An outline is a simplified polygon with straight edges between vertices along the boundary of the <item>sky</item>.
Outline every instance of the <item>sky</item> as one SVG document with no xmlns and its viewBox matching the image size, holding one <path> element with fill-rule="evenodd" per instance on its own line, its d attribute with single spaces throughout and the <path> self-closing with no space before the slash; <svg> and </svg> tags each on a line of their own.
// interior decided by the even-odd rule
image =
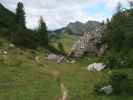
<svg viewBox="0 0 133 100">
<path fill-rule="evenodd" d="M 89 20 L 102 21 L 108 19 L 106 18 L 111 18 L 112 14 L 115 13 L 117 5 L 120 1 L 126 8 L 128 5 L 128 1 L 133 1 L 133 0 L 0 0 L 0 4 L 1 3 L 7 8 L 14 12 L 15 12 L 16 6 L 18 1 L 23 2 L 25 11 L 26 13 L 26 23 L 27 27 L 33 29 L 37 27 L 40 16 L 42 16 L 44 19 L 46 23 L 49 30 L 53 30 L 64 27 L 71 22 L 74 22 L 79 21 L 84 23 L 88 21 Z"/>
</svg>

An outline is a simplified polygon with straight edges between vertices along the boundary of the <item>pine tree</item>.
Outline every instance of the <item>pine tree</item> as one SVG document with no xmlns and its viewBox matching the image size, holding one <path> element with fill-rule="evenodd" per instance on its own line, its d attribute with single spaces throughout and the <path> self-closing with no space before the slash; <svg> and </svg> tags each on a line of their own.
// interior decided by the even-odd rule
<svg viewBox="0 0 133 100">
<path fill-rule="evenodd" d="M 24 7 L 22 2 L 18 2 L 16 10 L 16 22 L 20 25 L 21 25 L 22 28 L 25 28 L 25 14 Z"/>
<path fill-rule="evenodd" d="M 48 34 L 46 25 L 43 19 L 43 17 L 40 17 L 39 23 L 38 34 L 39 45 L 42 46 L 46 46 L 44 47 L 48 46 Z"/>
</svg>

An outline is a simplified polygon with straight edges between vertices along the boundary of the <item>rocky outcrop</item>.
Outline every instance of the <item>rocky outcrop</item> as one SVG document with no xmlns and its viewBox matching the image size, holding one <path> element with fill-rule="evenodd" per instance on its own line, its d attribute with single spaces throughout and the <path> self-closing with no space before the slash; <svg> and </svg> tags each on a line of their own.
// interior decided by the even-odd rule
<svg viewBox="0 0 133 100">
<path fill-rule="evenodd" d="M 105 28 L 104 26 L 99 26 L 93 31 L 89 32 L 85 32 L 83 36 L 81 36 L 79 40 L 74 44 L 70 53 L 71 56 L 76 57 L 81 57 L 83 54 L 88 53 L 94 53 L 99 56 L 103 54 L 105 50 L 106 46 L 104 45 L 102 45 L 102 34 Z"/>
<path fill-rule="evenodd" d="M 105 64 L 101 63 L 92 63 L 94 64 L 90 64 L 87 68 L 87 70 L 92 71 L 99 71 L 103 70 L 106 66 Z"/>
</svg>

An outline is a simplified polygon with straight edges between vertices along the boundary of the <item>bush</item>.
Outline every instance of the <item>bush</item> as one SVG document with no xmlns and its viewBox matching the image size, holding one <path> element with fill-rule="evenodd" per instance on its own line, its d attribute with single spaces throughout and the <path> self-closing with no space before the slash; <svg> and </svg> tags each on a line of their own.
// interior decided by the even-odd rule
<svg viewBox="0 0 133 100">
<path fill-rule="evenodd" d="M 65 54 L 65 52 L 63 44 L 60 42 L 58 44 L 58 48 L 61 53 L 64 54 Z"/>
<path fill-rule="evenodd" d="M 132 67 L 133 65 L 133 59 L 132 55 L 133 53 L 129 51 L 128 52 L 128 53 L 123 52 L 117 53 L 119 52 L 111 52 L 107 54 L 104 58 L 104 62 L 107 66 L 109 68 L 123 68 Z"/>
<path fill-rule="evenodd" d="M 116 67 L 116 66 L 118 62 L 117 63 L 117 58 L 114 56 L 109 56 L 111 55 L 107 56 L 104 58 L 104 62 L 106 65 L 107 66 L 110 68 L 112 68 Z"/>
<path fill-rule="evenodd" d="M 102 87 L 107 85 L 107 83 L 105 82 L 100 82 L 94 85 L 94 92 L 97 94 L 104 94 L 102 90 L 101 92 L 100 90 Z"/>
<path fill-rule="evenodd" d="M 27 30 L 20 27 L 17 28 L 19 29 L 15 30 L 17 31 L 11 34 L 11 39 L 10 39 L 12 43 L 14 43 L 16 46 L 30 48 L 36 48 L 37 45 L 36 44 L 35 38 L 33 37 L 35 37 L 33 32 Z"/>
<path fill-rule="evenodd" d="M 112 86 L 114 90 L 115 95 L 116 94 L 119 94 L 125 92 L 123 93 L 127 93 L 128 87 L 128 75 L 123 73 L 122 73 L 115 72 L 111 74 L 109 78 L 109 82 Z"/>
<path fill-rule="evenodd" d="M 126 55 L 125 60 L 127 64 L 127 66 L 132 67 L 133 67 L 133 55 L 132 57 L 133 53 L 133 50 L 132 50 L 128 51 L 128 53 Z"/>
</svg>

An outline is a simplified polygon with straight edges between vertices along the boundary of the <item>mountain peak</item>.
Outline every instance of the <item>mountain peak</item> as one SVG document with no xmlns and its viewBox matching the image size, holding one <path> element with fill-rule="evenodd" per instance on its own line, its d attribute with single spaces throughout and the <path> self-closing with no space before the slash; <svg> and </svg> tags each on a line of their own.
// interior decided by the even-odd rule
<svg viewBox="0 0 133 100">
<path fill-rule="evenodd" d="M 85 23 L 79 22 L 81 21 L 77 21 L 72 23 L 71 23 L 66 26 L 66 31 L 67 29 L 70 33 L 78 35 L 81 35 L 85 32 L 89 32 L 94 30 L 99 26 L 101 25 L 100 22 L 94 21 L 88 21 Z"/>
<path fill-rule="evenodd" d="M 96 21 L 88 21 L 85 23 L 79 22 L 81 21 L 78 21 L 74 22 L 70 22 L 66 27 L 59 29 L 53 32 L 56 33 L 68 33 L 76 35 L 83 35 L 84 32 L 89 32 L 94 31 L 97 27 L 101 26 L 101 23 Z"/>
</svg>

